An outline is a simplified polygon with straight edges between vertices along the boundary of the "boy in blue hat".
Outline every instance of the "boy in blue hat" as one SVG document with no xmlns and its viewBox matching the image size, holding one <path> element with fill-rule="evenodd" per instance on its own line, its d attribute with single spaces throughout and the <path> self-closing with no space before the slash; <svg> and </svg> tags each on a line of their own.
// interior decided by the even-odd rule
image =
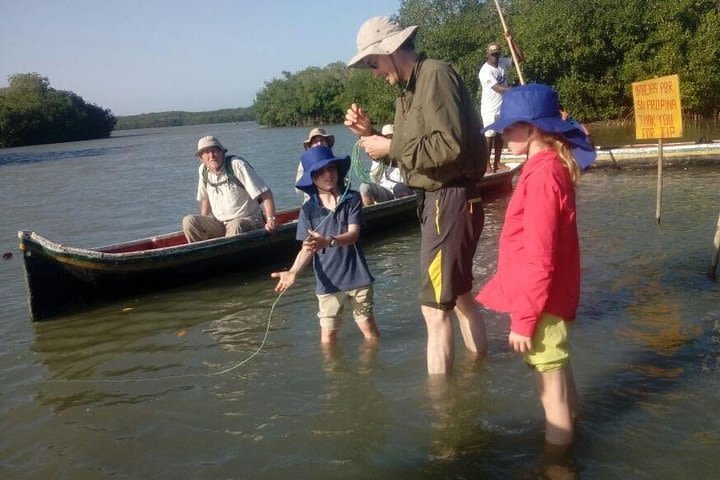
<svg viewBox="0 0 720 480">
<path fill-rule="evenodd" d="M 595 150 L 579 127 L 562 119 L 556 91 L 547 85 L 533 84 L 513 88 L 505 94 L 498 119 L 485 129 L 503 130 L 511 153 L 527 155 L 527 159 L 507 208 L 499 242 L 498 270 L 475 299 L 489 308 L 510 314 L 509 346 L 515 352 L 522 354 L 525 361 L 537 374 L 538 393 L 545 412 L 546 422 L 545 440 L 548 444 L 565 446 L 572 443 L 574 436 L 574 421 L 577 415 L 575 385 L 570 365 L 568 326 L 575 318 L 580 296 L 580 252 L 576 220 L 575 185 L 581 170 L 589 167 L 596 157 Z"/>
<path fill-rule="evenodd" d="M 346 301 L 350 301 L 355 322 L 367 341 L 379 337 L 373 314 L 373 279 L 362 251 L 358 243 L 362 220 L 362 203 L 359 193 L 345 188 L 345 179 L 350 167 L 350 157 L 335 157 L 332 151 L 323 145 L 306 150 L 301 159 L 303 174 L 297 182 L 295 187 L 309 195 L 310 199 L 304 203 L 300 211 L 296 236 L 303 244 L 291 268 L 287 271 L 271 273 L 271 277 L 279 279 L 274 291 L 281 292 L 293 285 L 297 276 L 312 260 L 317 282 L 316 291 L 318 299 L 322 344 L 334 343 L 341 323 L 341 314 Z"/>
</svg>

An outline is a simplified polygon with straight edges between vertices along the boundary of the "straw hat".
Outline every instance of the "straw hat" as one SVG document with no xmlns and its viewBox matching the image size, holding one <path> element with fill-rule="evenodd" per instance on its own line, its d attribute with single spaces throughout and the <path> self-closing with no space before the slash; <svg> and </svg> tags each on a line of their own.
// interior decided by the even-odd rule
<svg viewBox="0 0 720 480">
<path fill-rule="evenodd" d="M 407 39 L 412 37 L 416 32 L 418 26 L 412 26 L 402 29 L 398 23 L 391 21 L 387 16 L 380 16 L 371 18 L 364 23 L 360 28 L 357 35 L 357 54 L 348 61 L 348 67 L 363 68 L 367 68 L 363 61 L 368 55 L 389 55 L 396 51 Z"/>
<path fill-rule="evenodd" d="M 313 137 L 317 136 L 321 136 L 325 138 L 330 148 L 334 146 L 335 139 L 334 135 L 326 133 L 325 129 L 319 128 L 313 128 L 309 133 L 307 139 L 302 142 L 303 148 L 308 150 L 309 144 Z"/>
<path fill-rule="evenodd" d="M 199 157 L 202 151 L 209 148 L 216 147 L 220 149 L 224 153 L 228 152 L 217 139 L 216 137 L 212 136 L 204 136 L 199 140 L 197 145 L 197 149 L 195 153 L 195 156 Z"/>
</svg>

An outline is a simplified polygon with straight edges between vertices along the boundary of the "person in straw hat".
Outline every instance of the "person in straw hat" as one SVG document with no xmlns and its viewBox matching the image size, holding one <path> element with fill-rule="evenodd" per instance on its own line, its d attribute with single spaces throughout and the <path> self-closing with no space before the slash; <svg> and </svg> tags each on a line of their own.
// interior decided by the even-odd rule
<svg viewBox="0 0 720 480">
<path fill-rule="evenodd" d="M 263 228 L 272 234 L 275 230 L 275 208 L 274 199 L 271 189 L 255 171 L 250 164 L 240 157 L 226 154 L 227 150 L 215 136 L 204 136 L 198 142 L 195 154 L 200 160 L 197 199 L 200 203 L 200 215 L 188 215 L 182 219 L 182 227 L 188 241 L 193 242 L 213 238 L 236 235 L 242 232 Z"/>
<path fill-rule="evenodd" d="M 401 88 L 396 104 L 393 138 L 386 138 L 374 129 L 369 116 L 358 104 L 352 104 L 346 113 L 345 124 L 352 132 L 361 137 L 361 144 L 370 157 L 389 165 L 396 164 L 401 168 L 408 186 L 417 192 L 421 231 L 421 279 L 420 294 L 421 308 L 428 334 L 427 347 L 427 366 L 429 374 L 446 374 L 452 370 L 454 355 L 452 313 L 456 315 L 466 347 L 479 356 L 486 352 L 487 344 L 484 323 L 470 293 L 472 286 L 472 262 L 484 221 L 484 214 L 477 184 L 484 174 L 487 163 L 487 153 L 472 99 L 457 72 L 449 65 L 440 61 L 426 58 L 415 51 L 414 41 L 418 26 L 403 27 L 385 17 L 372 17 L 361 26 L 357 35 L 357 52 L 348 63 L 349 68 L 371 68 L 373 75 Z"/>
<path fill-rule="evenodd" d="M 324 146 L 332 150 L 335 142 L 335 138 L 333 134 L 328 134 L 323 128 L 315 127 L 310 130 L 306 139 L 302 143 L 303 149 L 306 150 L 318 146 Z M 304 172 L 301 160 L 298 164 L 296 174 L 296 182 L 301 178 Z M 308 200 L 309 196 L 301 190 L 295 187 L 296 192 L 304 194 L 303 195 L 304 202 Z"/>
</svg>

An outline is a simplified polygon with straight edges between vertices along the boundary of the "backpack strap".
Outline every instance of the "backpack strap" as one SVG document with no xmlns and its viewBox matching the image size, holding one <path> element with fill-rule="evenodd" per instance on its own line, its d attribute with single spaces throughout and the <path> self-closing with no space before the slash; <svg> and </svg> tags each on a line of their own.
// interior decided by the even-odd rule
<svg viewBox="0 0 720 480">
<path fill-rule="evenodd" d="M 233 155 L 228 155 L 225 159 L 224 164 L 224 168 L 229 182 L 233 182 L 239 187 L 244 189 L 244 185 L 240 181 L 235 174 L 234 170 L 232 167 L 232 160 L 236 158 L 247 163 L 245 160 L 240 157 Z M 251 165 L 248 163 L 249 167 Z"/>
</svg>

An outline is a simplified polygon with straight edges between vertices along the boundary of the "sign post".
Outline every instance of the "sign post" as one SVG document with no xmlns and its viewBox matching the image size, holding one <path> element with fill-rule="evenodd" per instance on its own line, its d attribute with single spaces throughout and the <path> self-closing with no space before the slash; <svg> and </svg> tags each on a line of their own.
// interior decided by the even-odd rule
<svg viewBox="0 0 720 480">
<path fill-rule="evenodd" d="M 661 213 L 663 178 L 663 139 L 682 137 L 683 133 L 682 116 L 680 99 L 679 78 L 677 74 L 632 83 L 636 130 L 636 139 L 658 138 L 658 174 L 656 204 L 656 223 L 660 223 Z"/>
</svg>

